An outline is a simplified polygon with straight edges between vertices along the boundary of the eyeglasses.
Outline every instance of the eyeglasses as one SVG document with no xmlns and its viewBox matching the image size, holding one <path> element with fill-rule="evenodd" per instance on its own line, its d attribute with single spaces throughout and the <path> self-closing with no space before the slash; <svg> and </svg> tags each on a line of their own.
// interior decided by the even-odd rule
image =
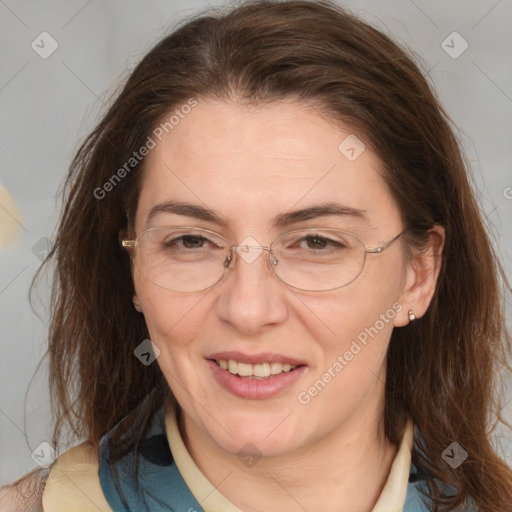
<svg viewBox="0 0 512 512">
<path fill-rule="evenodd" d="M 255 261 L 264 250 L 268 252 L 268 264 L 278 279 L 290 287 L 305 291 L 328 291 L 343 287 L 353 282 L 362 273 L 367 253 L 383 253 L 404 231 L 379 247 L 368 247 L 355 235 L 338 229 L 324 228 L 313 228 L 294 230 L 278 236 L 268 247 L 257 245 L 257 241 L 251 237 L 245 239 L 240 246 L 231 246 L 228 240 L 218 233 L 204 228 L 168 226 L 151 228 L 144 231 L 134 240 L 122 240 L 122 247 L 136 249 L 136 260 L 144 276 L 151 282 L 160 287 L 177 292 L 195 292 L 205 290 L 217 284 L 234 266 L 237 254 L 248 263 Z"/>
</svg>

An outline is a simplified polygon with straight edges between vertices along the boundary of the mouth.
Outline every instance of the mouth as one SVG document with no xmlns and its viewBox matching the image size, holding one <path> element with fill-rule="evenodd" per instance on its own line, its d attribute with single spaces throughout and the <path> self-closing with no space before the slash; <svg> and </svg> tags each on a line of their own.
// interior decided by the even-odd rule
<svg viewBox="0 0 512 512">
<path fill-rule="evenodd" d="M 221 369 L 226 370 L 233 375 L 243 379 L 247 379 L 266 380 L 281 374 L 290 372 L 303 365 L 292 365 L 288 363 L 272 362 L 267 361 L 255 364 L 241 362 L 233 359 L 212 359 Z"/>
<path fill-rule="evenodd" d="M 213 377 L 222 388 L 239 397 L 250 399 L 268 399 L 279 395 L 291 389 L 308 370 L 308 366 L 304 362 L 284 356 L 273 354 L 245 355 L 239 352 L 223 352 L 210 355 L 206 359 L 212 371 Z"/>
</svg>

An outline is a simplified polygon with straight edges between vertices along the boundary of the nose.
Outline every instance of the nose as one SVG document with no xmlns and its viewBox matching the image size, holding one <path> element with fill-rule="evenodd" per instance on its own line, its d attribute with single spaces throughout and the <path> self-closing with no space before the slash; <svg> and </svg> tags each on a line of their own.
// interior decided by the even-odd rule
<svg viewBox="0 0 512 512">
<path fill-rule="evenodd" d="M 286 291 L 285 286 L 274 274 L 270 267 L 268 249 L 255 245 L 247 245 L 234 248 L 231 255 L 232 259 L 230 272 L 220 284 L 218 297 L 216 303 L 216 311 L 218 316 L 222 321 L 230 324 L 239 331 L 249 335 L 256 334 L 270 325 L 278 325 L 286 320 L 288 312 L 285 296 Z"/>
</svg>

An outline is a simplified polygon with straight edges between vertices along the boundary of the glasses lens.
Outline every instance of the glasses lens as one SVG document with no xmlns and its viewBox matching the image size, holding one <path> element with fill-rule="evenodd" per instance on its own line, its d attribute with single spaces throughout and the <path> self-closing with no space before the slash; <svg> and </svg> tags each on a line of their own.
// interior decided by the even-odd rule
<svg viewBox="0 0 512 512">
<path fill-rule="evenodd" d="M 226 270 L 223 264 L 229 252 L 229 247 L 225 240 L 214 233 L 198 228 L 153 228 L 144 232 L 138 240 L 137 255 L 140 268 L 147 279 L 159 286 L 173 291 L 184 292 L 200 291 L 213 285 L 221 278 Z"/>
<path fill-rule="evenodd" d="M 179 292 L 191 292 L 204 290 L 216 284 L 232 265 L 226 265 L 229 249 L 229 243 L 217 234 L 201 228 L 164 227 L 148 229 L 138 238 L 137 255 L 139 265 L 146 278 L 160 287 Z M 366 254 L 364 244 L 354 235 L 342 231 L 330 230 L 306 229 L 286 233 L 271 243 L 271 264 L 278 278 L 288 285 L 305 291 L 325 291 L 342 287 L 354 281 L 362 271 Z"/>
<path fill-rule="evenodd" d="M 342 231 L 307 229 L 290 232 L 281 236 L 272 244 L 273 266 L 276 275 L 285 283 L 296 288 L 309 291 L 325 291 L 341 287 L 350 283 L 358 277 L 362 270 L 366 254 L 364 244 L 354 235 Z"/>
</svg>

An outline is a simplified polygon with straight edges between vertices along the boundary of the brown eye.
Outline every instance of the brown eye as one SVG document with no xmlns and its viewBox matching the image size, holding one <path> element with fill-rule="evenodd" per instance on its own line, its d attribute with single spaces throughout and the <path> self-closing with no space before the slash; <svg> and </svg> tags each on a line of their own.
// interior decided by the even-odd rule
<svg viewBox="0 0 512 512">
<path fill-rule="evenodd" d="M 194 235 L 184 235 L 165 241 L 164 242 L 163 246 L 170 248 L 182 248 L 193 249 L 202 248 L 205 241 L 208 241 L 205 237 Z M 181 242 L 182 246 L 177 245 Z"/>
<path fill-rule="evenodd" d="M 316 237 L 309 237 L 305 238 L 309 247 L 312 248 L 320 249 L 325 248 L 328 242 L 325 238 L 323 238 L 315 236 Z"/>
<path fill-rule="evenodd" d="M 198 236 L 184 236 L 182 237 L 181 237 L 183 241 L 183 245 L 188 248 L 195 248 L 202 247 L 202 245 L 206 239 L 204 237 Z"/>
</svg>

